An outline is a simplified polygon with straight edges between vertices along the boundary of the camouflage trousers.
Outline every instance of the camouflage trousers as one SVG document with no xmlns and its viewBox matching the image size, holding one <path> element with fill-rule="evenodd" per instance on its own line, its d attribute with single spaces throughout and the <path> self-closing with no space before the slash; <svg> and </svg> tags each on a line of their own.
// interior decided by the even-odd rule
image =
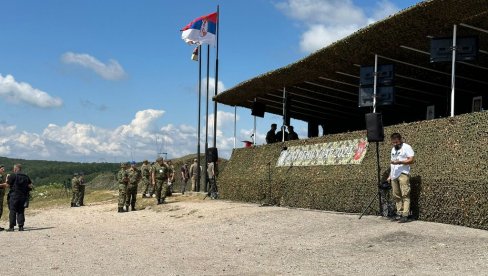
<svg viewBox="0 0 488 276">
<path fill-rule="evenodd" d="M 164 200 L 166 197 L 167 192 L 168 188 L 167 181 L 165 180 L 156 180 L 155 194 L 157 200 Z"/>
<path fill-rule="evenodd" d="M 0 189 L 0 219 L 2 216 L 3 212 L 4 198 L 5 192 L 5 188 L 1 188 L 3 189 Z"/>
<path fill-rule="evenodd" d="M 153 189 L 151 184 L 150 183 L 149 179 L 147 179 L 143 177 L 141 180 L 141 184 L 143 188 L 143 194 L 148 194 L 148 193 L 152 194 L 154 193 L 154 189 Z"/>
<path fill-rule="evenodd" d="M 136 199 L 138 187 L 137 184 L 135 185 L 128 185 L 127 190 L 127 194 L 125 204 L 127 206 L 134 206 L 136 202 Z"/>
<path fill-rule="evenodd" d="M 80 185 L 79 194 L 79 206 L 84 205 L 85 188 L 85 185 Z"/>
<path fill-rule="evenodd" d="M 73 185 L 72 190 L 72 198 L 71 203 L 76 205 L 80 205 L 80 185 Z"/>
<path fill-rule="evenodd" d="M 119 184 L 119 191 L 118 204 L 118 208 L 123 208 L 126 201 L 127 195 L 127 184 Z"/>
</svg>

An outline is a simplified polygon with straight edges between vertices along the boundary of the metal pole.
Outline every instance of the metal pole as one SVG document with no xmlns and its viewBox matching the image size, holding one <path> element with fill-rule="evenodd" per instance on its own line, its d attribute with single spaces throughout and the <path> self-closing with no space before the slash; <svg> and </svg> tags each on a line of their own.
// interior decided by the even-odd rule
<svg viewBox="0 0 488 276">
<path fill-rule="evenodd" d="M 452 58 L 452 65 L 451 84 L 451 117 L 454 117 L 455 113 L 455 79 L 456 59 L 456 43 L 457 37 L 456 39 L 457 31 L 457 25 L 453 25 L 453 39 Z"/>
<path fill-rule="evenodd" d="M 195 191 L 199 192 L 200 180 L 200 145 L 201 119 L 200 115 L 201 115 L 201 85 L 201 44 L 199 47 L 199 68 L 198 89 L 198 111 L 197 142 L 197 179 L 196 184 Z"/>
<path fill-rule="evenodd" d="M 236 146 L 236 116 L 237 106 L 235 106 L 234 109 L 234 143 L 233 147 L 235 150 Z"/>
<path fill-rule="evenodd" d="M 380 187 L 381 183 L 381 174 L 380 161 L 379 146 L 379 142 L 376 142 L 376 150 L 377 168 L 377 172 L 378 190 L 379 205 L 379 209 L 380 217 L 382 214 L 382 199 Z"/>
<path fill-rule="evenodd" d="M 206 119 L 205 140 L 205 152 L 204 173 L 205 179 L 204 192 L 208 191 L 207 184 L 208 174 L 207 170 L 208 150 L 208 125 L 209 119 L 208 121 L 209 111 L 209 79 L 210 49 L 210 45 L 207 45 L 207 63 L 206 90 Z"/>
<path fill-rule="evenodd" d="M 379 55 L 375 54 L 374 72 L 374 78 L 373 95 L 373 113 L 376 113 L 377 97 L 377 80 L 378 62 L 378 56 Z"/>
<path fill-rule="evenodd" d="M 256 146 L 256 116 L 254 116 L 254 122 L 253 137 L 253 145 Z"/>
<path fill-rule="evenodd" d="M 285 131 L 286 117 L 285 119 L 286 113 L 286 87 L 284 87 L 283 90 L 283 121 L 281 129 L 282 133 L 282 142 L 286 141 L 285 140 Z"/>
<path fill-rule="evenodd" d="M 217 7 L 217 14 L 216 35 L 216 52 L 215 83 L 215 87 L 214 96 L 217 96 L 218 92 L 218 82 L 219 62 L 219 38 L 220 34 L 219 29 L 220 21 L 220 17 L 219 4 Z M 216 143 L 217 129 L 217 101 L 214 100 L 214 125 L 213 146 L 217 147 Z"/>
</svg>

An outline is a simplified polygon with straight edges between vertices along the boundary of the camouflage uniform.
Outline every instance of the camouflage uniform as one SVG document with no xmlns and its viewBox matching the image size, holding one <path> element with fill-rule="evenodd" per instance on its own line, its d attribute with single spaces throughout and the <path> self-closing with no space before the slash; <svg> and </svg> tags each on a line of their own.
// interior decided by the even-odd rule
<svg viewBox="0 0 488 276">
<path fill-rule="evenodd" d="M 80 205 L 80 181 L 78 177 L 78 174 L 75 174 L 72 179 L 71 182 L 72 190 L 72 194 L 71 207 L 79 207 Z"/>
<path fill-rule="evenodd" d="M 134 211 L 136 210 L 135 207 L 137 193 L 138 185 L 139 180 L 140 181 L 141 177 L 141 173 L 136 167 L 132 167 L 127 171 L 129 180 L 128 182 L 127 191 L 127 195 L 125 205 L 127 210 L 129 209 L 129 205 L 131 206 L 131 210 Z"/>
<path fill-rule="evenodd" d="M 117 179 L 119 184 L 119 189 L 118 208 L 118 212 L 124 212 L 123 208 L 126 201 L 127 193 L 127 188 L 129 179 L 128 178 L 128 174 L 126 169 L 126 165 L 127 164 L 123 163 L 121 164 L 121 168 L 119 171 L 117 175 Z"/>
<path fill-rule="evenodd" d="M 83 175 L 80 175 L 78 178 L 80 183 L 79 190 L 79 204 L 80 206 L 84 206 L 84 202 L 85 190 L 86 185 L 85 184 Z"/>
<path fill-rule="evenodd" d="M 155 185 L 157 204 L 163 204 L 166 196 L 168 186 L 166 182 L 168 178 L 168 170 L 167 166 L 163 162 L 161 157 L 161 159 L 157 159 L 161 161 L 156 162 L 154 166 L 153 167 L 153 172 Z"/>
<path fill-rule="evenodd" d="M 143 186 L 143 197 L 146 197 L 150 190 L 150 185 L 151 185 L 150 181 L 151 173 L 151 166 L 145 161 L 143 165 L 142 165 L 140 169 L 141 175 L 141 183 Z M 151 195 L 153 194 L 153 190 L 151 187 L 151 191 L 150 193 Z"/>
<path fill-rule="evenodd" d="M 168 186 L 166 195 L 168 196 L 172 196 L 173 190 L 173 185 L 175 181 L 175 169 L 171 162 L 172 161 L 168 161 L 167 167 L 168 171 Z"/>
<path fill-rule="evenodd" d="M 6 188 L 0 188 L 0 218 L 2 217 L 3 211 L 3 204 L 5 193 Z M 0 183 L 4 183 L 4 179 L 3 175 L 0 174 Z"/>
</svg>

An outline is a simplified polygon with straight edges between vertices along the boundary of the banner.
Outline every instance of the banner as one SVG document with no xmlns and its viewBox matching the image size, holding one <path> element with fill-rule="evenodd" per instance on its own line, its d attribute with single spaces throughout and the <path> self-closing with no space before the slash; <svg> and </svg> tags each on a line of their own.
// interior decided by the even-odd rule
<svg viewBox="0 0 488 276">
<path fill-rule="evenodd" d="M 360 139 L 348 140 L 333 142 L 300 146 L 291 146 L 287 148 L 287 150 L 282 151 L 280 156 L 276 165 L 277 167 L 292 166 L 308 166 L 331 165 L 361 164 L 362 161 L 367 151 L 368 143 L 366 138 L 362 138 Z"/>
</svg>

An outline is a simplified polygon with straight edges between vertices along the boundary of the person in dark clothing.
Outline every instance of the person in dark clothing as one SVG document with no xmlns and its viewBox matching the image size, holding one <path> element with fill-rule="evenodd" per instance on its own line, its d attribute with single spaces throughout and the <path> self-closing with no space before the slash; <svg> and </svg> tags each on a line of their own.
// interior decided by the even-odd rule
<svg viewBox="0 0 488 276">
<path fill-rule="evenodd" d="M 273 124 L 272 123 L 271 128 L 267 133 L 266 138 L 266 142 L 267 144 L 271 144 L 277 142 L 276 138 L 276 134 L 275 133 L 277 128 L 277 124 Z"/>
<path fill-rule="evenodd" d="M 284 141 L 288 141 L 289 139 L 288 133 L 285 129 L 285 126 L 283 126 L 281 130 L 276 133 L 276 140 L 277 142 L 281 142 L 283 139 L 283 130 L 284 132 Z"/>
<path fill-rule="evenodd" d="M 288 133 L 289 131 L 288 138 L 290 140 L 299 140 L 298 134 L 294 131 L 294 127 L 292 126 L 288 126 Z"/>
<path fill-rule="evenodd" d="M 9 200 L 8 205 L 10 213 L 9 216 L 9 229 L 6 231 L 13 231 L 17 223 L 19 227 L 19 231 L 24 231 L 24 227 L 25 217 L 24 212 L 29 195 L 29 192 L 33 187 L 32 181 L 30 179 L 26 174 L 22 173 L 22 167 L 19 163 L 14 166 L 14 173 L 7 176 L 7 181 L 4 185 L 9 188 Z"/>
</svg>

